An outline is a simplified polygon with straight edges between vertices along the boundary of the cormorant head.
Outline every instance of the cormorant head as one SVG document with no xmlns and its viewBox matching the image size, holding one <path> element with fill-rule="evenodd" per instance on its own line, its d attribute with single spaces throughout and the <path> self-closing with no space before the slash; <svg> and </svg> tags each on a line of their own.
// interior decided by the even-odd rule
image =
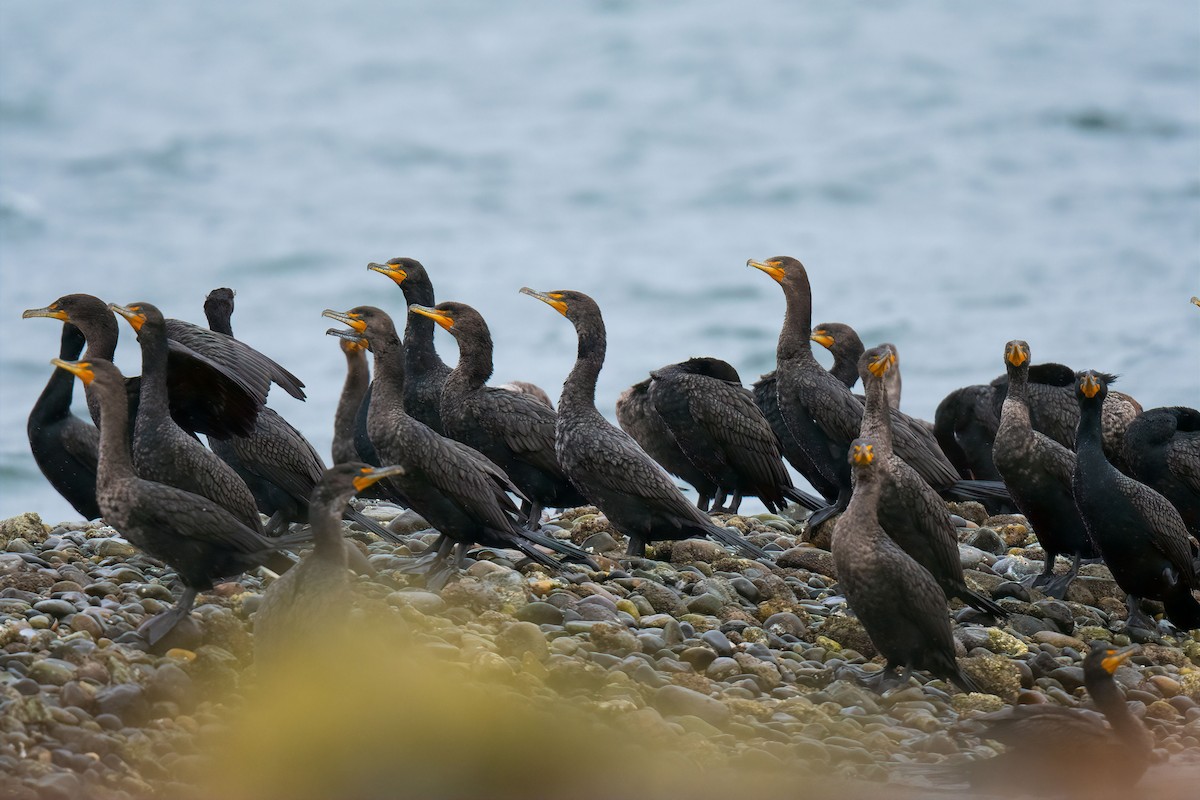
<svg viewBox="0 0 1200 800">
<path fill-rule="evenodd" d="M 399 337 L 390 316 L 379 308 L 371 306 L 359 306 L 345 312 L 339 312 L 329 309 L 323 311 L 322 316 L 336 320 L 350 327 L 349 331 L 338 329 L 328 329 L 326 333 L 355 343 L 375 352 L 377 347 L 383 340 L 398 343 Z"/>
<path fill-rule="evenodd" d="M 849 450 L 849 460 L 852 465 L 859 467 L 866 467 L 872 465 L 875 459 L 874 440 L 867 438 L 860 438 L 853 441 Z"/>
<path fill-rule="evenodd" d="M 73 323 L 87 334 L 101 326 L 116 330 L 115 320 L 104 302 L 95 296 L 84 294 L 71 294 L 59 298 L 45 308 L 24 310 L 21 318 L 46 317 Z"/>
<path fill-rule="evenodd" d="M 433 320 L 439 325 L 456 337 L 465 331 L 469 334 L 478 335 L 482 333 L 490 336 L 486 323 L 477 310 L 466 304 L 450 301 L 440 303 L 433 307 L 424 306 L 417 304 L 410 304 L 409 311 Z"/>
<path fill-rule="evenodd" d="M 231 288 L 223 287 L 212 290 L 206 297 L 203 308 L 207 320 L 212 329 L 227 333 L 229 332 L 234 306 L 235 291 Z"/>
<path fill-rule="evenodd" d="M 1101 401 L 1107 396 L 1108 385 L 1115 377 L 1092 370 L 1087 370 L 1076 374 L 1076 387 L 1077 397 L 1092 400 L 1098 397 Z"/>
<path fill-rule="evenodd" d="M 388 477 L 403 475 L 405 471 L 401 466 L 372 467 L 364 463 L 351 461 L 335 465 L 325 470 L 313 491 L 313 501 L 336 504 L 344 504 L 355 494 Z"/>
<path fill-rule="evenodd" d="M 1189 299 L 1191 303 L 1199 307 L 1200 307 L 1200 297 L 1193 296 Z"/>
<path fill-rule="evenodd" d="M 866 371 L 877 378 L 882 378 L 895 364 L 897 360 L 895 348 L 889 344 L 881 344 L 864 352 L 860 360 L 860 368 L 865 367 Z"/>
<path fill-rule="evenodd" d="M 593 318 L 600 321 L 600 313 L 598 305 L 591 297 L 583 293 L 571 290 L 557 290 L 546 292 L 539 292 L 523 286 L 520 292 L 542 301 L 556 310 L 573 323 Z"/>
<path fill-rule="evenodd" d="M 1098 641 L 1092 643 L 1092 649 L 1084 660 L 1083 667 L 1085 674 L 1089 672 L 1097 673 L 1101 671 L 1111 676 L 1129 657 L 1140 651 L 1140 645 L 1135 644 L 1120 648 L 1106 642 Z"/>
<path fill-rule="evenodd" d="M 121 387 L 121 391 L 124 392 L 124 378 L 116 366 L 104 359 L 92 359 L 76 361 L 70 361 L 54 358 L 50 363 L 75 375 L 88 387 L 94 382 L 103 385 L 113 385 Z"/>
<path fill-rule="evenodd" d="M 798 259 L 787 256 L 776 256 L 761 262 L 749 258 L 746 262 L 748 266 L 758 269 L 766 273 L 782 285 L 786 286 L 796 284 L 801 284 L 807 286 L 808 280 L 805 268 Z"/>
<path fill-rule="evenodd" d="M 416 282 L 421 281 L 428 282 L 428 277 L 422 264 L 415 259 L 404 257 L 391 258 L 385 263 L 372 262 L 368 264 L 368 269 L 388 276 L 399 286 L 403 287 L 405 281 Z"/>
<path fill-rule="evenodd" d="M 1007 343 L 1005 347 L 1005 360 L 1007 364 L 1018 368 L 1030 361 L 1031 357 L 1029 345 L 1024 340 L 1012 340 Z"/>
<path fill-rule="evenodd" d="M 108 309 L 118 314 L 126 319 L 134 330 L 140 332 L 147 323 L 156 327 L 165 327 L 165 321 L 159 309 L 151 304 L 143 302 L 137 302 L 126 306 L 115 304 L 109 304 Z"/>
<path fill-rule="evenodd" d="M 813 329 L 810 336 L 811 340 L 828 349 L 837 352 L 839 348 L 846 352 L 854 352 L 862 350 L 862 342 L 856 331 L 851 326 L 841 323 L 835 322 L 819 323 Z"/>
</svg>

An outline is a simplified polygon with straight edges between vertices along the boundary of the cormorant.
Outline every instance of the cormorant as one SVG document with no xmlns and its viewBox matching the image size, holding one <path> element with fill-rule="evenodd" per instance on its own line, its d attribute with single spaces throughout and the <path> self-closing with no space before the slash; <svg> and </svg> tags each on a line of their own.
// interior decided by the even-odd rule
<svg viewBox="0 0 1200 800">
<path fill-rule="evenodd" d="M 1174 505 L 1193 536 L 1200 538 L 1200 410 L 1184 407 L 1163 407 L 1145 411 L 1134 420 L 1125 431 L 1125 457 L 1134 478 L 1159 492 Z"/>
<path fill-rule="evenodd" d="M 627 553 L 644 557 L 646 542 L 658 540 L 676 540 L 708 535 L 755 558 L 767 557 L 765 552 L 730 529 L 716 526 L 710 518 L 686 499 L 667 473 L 642 450 L 633 438 L 604 419 L 595 406 L 595 386 L 606 353 L 606 332 L 600 311 L 593 298 L 576 291 L 537 292 L 526 287 L 520 291 L 549 305 L 573 323 L 578 339 L 577 359 L 562 388 L 556 430 L 556 449 L 559 462 L 575 485 L 628 540 Z"/>
<path fill-rule="evenodd" d="M 811 510 L 825 507 L 825 502 L 801 492 L 794 487 L 781 458 L 776 438 L 768 422 L 754 402 L 753 395 L 743 387 L 737 371 L 726 362 L 713 358 L 693 358 L 652 371 L 649 392 L 651 403 L 688 459 L 718 486 L 715 510 L 736 514 L 743 496 L 758 496 L 771 512 L 778 512 L 790 499 Z"/>
<path fill-rule="evenodd" d="M 356 445 L 356 424 L 358 413 L 370 382 L 370 371 L 364 347 L 354 342 L 344 339 L 337 339 L 346 360 L 347 372 L 335 413 L 331 454 L 334 464 L 363 460 Z"/>
<path fill-rule="evenodd" d="M 545 390 L 539 386 L 530 382 L 519 380 L 514 380 L 499 386 L 498 388 L 521 393 L 529 395 L 553 410 L 554 410 L 553 402 Z"/>
<path fill-rule="evenodd" d="M 649 395 L 650 377 L 626 389 L 618 398 L 614 407 L 619 426 L 634 439 L 649 456 L 670 473 L 690 484 L 698 492 L 697 507 L 703 511 L 707 511 L 717 491 L 716 483 L 695 466 L 680 448 L 671 432 L 652 405 Z"/>
<path fill-rule="evenodd" d="M 133 463 L 140 477 L 177 488 L 208 499 L 222 506 L 248 528 L 260 534 L 264 529 L 251 490 L 233 468 L 176 424 L 169 414 L 167 368 L 169 346 L 165 321 L 159 309 L 150 303 L 139 302 L 125 306 L 110 304 L 109 309 L 125 318 L 136 332 L 142 355 L 142 367 L 139 402 L 132 433 Z"/>
<path fill-rule="evenodd" d="M 74 376 L 55 367 L 49 379 L 30 412 L 27 424 L 27 433 L 34 460 L 51 485 L 83 517 L 90 520 L 98 518 L 100 513 L 96 498 L 96 478 L 99 444 L 99 433 L 96 427 L 73 415 L 70 408 L 73 394 Z M 59 360 L 71 361 L 78 358 L 86 343 L 83 333 L 73 324 L 65 323 L 61 335 Z"/>
<path fill-rule="evenodd" d="M 493 370 L 493 344 L 488 326 L 477 310 L 463 303 L 443 302 L 432 308 L 415 304 L 410 306 L 410 312 L 431 319 L 456 338 L 459 349 L 459 362 L 444 381 L 441 399 L 440 416 L 446 435 L 477 450 L 501 468 L 526 499 L 520 504 L 526 525 L 537 528 L 544 508 L 575 508 L 587 502 L 571 483 L 558 462 L 555 452 L 555 424 L 557 416 L 553 409 L 530 394 L 485 385 Z"/>
<path fill-rule="evenodd" d="M 407 319 L 403 338 L 404 358 L 404 409 L 407 414 L 440 434 L 445 434 L 440 417 L 440 407 L 443 385 L 452 369 L 437 354 L 434 344 L 434 322 L 419 315 L 406 314 Z M 433 286 L 423 265 L 413 258 L 392 258 L 383 264 L 372 262 L 368 264 L 368 269 L 390 277 L 401 289 L 405 299 L 405 308 L 413 304 L 431 307 L 436 303 Z"/>
<path fill-rule="evenodd" d="M 235 435 L 224 441 L 210 440 L 213 451 L 241 476 L 252 493 L 259 510 L 270 517 L 265 531 L 270 536 L 287 529 L 289 524 L 308 522 L 310 496 L 325 470 L 324 462 L 313 446 L 294 426 L 268 406 L 264 406 L 255 422 L 254 429 L 247 435 Z M 222 288 L 209 294 L 203 307 L 211 329 L 235 342 L 231 322 L 234 305 L 232 289 Z M 401 541 L 395 534 L 351 507 L 346 507 L 345 516 L 376 535 L 394 542 Z"/>
<path fill-rule="evenodd" d="M 877 519 L 885 533 L 903 550 L 932 576 L 947 597 L 957 597 L 980 611 L 1004 618 L 1008 612 L 988 597 L 972 590 L 965 583 L 955 530 L 944 502 L 910 465 L 894 454 L 893 443 L 892 411 L 887 396 L 887 375 L 894 366 L 896 358 L 894 346 L 883 344 L 866 351 L 860 358 L 859 369 L 866 395 L 860 438 L 872 440 L 874 459 L 886 463 L 887 470 L 881 475 L 882 490 Z"/>
<path fill-rule="evenodd" d="M 475 542 L 491 547 L 514 548 L 540 564 L 557 569 L 560 563 L 534 546 L 540 544 L 595 567 L 585 552 L 570 544 L 524 528 L 519 524 L 519 510 L 508 494 L 522 496 L 503 471 L 476 450 L 440 435 L 405 412 L 403 400 L 405 354 L 391 318 L 377 307 L 361 306 L 344 313 L 326 309 L 322 315 L 350 326 L 351 330 L 329 330 L 330 334 L 365 343 L 375 358 L 375 379 L 368 420 L 369 434 L 382 460 L 404 467 L 404 474 L 390 479 L 405 496 L 411 508 L 446 537 L 439 554 L 444 556 L 451 542 L 457 543 L 460 564 L 468 544 Z"/>
<path fill-rule="evenodd" d="M 351 545 L 345 539 L 341 519 L 352 497 L 382 479 L 403 472 L 401 467 L 373 468 L 358 461 L 348 461 L 325 470 L 313 490 L 309 508 L 309 517 L 312 530 L 313 550 L 301 563 L 270 584 L 254 617 L 255 659 L 259 662 L 272 659 L 288 651 L 290 645 L 306 635 L 318 636 L 326 626 L 343 624 L 350 605 L 347 550 Z"/>
<path fill-rule="evenodd" d="M 138 548 L 172 566 L 186 589 L 175 606 L 144 622 L 138 630 L 153 646 L 190 611 L 198 592 L 210 588 L 215 580 L 233 576 L 263 564 L 276 550 L 309 539 L 308 535 L 268 539 L 247 527 L 227 510 L 198 495 L 136 476 L 130 449 L 127 402 L 123 375 L 110 361 L 96 358 L 72 362 L 54 359 L 52 363 L 78 376 L 91 389 L 102 411 L 99 467 L 97 483 L 97 497 L 103 519 Z"/>
<path fill-rule="evenodd" d="M 855 486 L 851 502 L 837 522 L 831 545 L 840 587 L 850 607 L 887 663 L 877 680 L 890 683 L 898 666 L 905 669 L 899 681 L 906 684 L 913 669 L 920 669 L 949 680 L 966 692 L 981 691 L 970 678 L 962 673 L 955 659 L 954 641 L 945 596 L 934 577 L 886 535 L 879 521 L 881 500 L 891 467 L 890 459 L 877 457 L 874 440 L 862 437 L 851 442 L 848 459 L 854 468 Z"/>
<path fill-rule="evenodd" d="M 862 402 L 817 362 L 811 350 L 811 289 L 805 267 L 795 258 L 780 256 L 761 263 L 750 259 L 748 265 L 765 272 L 781 285 L 786 299 L 786 312 L 777 347 L 777 396 L 786 425 L 810 456 L 839 487 L 837 508 L 844 508 L 850 494 L 850 478 L 844 457 L 850 442 L 859 435 L 863 412 Z M 944 498 L 990 501 L 1008 500 L 1007 492 L 999 482 L 963 481 L 939 448 L 932 434 L 923 424 L 893 409 L 891 415 L 894 434 L 893 450 Z M 816 525 L 836 509 L 817 511 L 809 525 Z"/>
<path fill-rule="evenodd" d="M 989 726 L 985 737 L 1008 746 L 1000 756 L 963 765 L 968 778 L 975 787 L 1044 794 L 1068 794 L 1077 797 L 1128 789 L 1136 784 L 1152 761 L 1153 738 L 1142 722 L 1129 709 L 1112 676 L 1120 665 L 1139 648 L 1135 645 L 1121 649 L 1098 641 L 1083 662 L 1084 686 L 1108 723 L 1091 711 L 1050 704 L 1018 705 L 976 718 Z"/>
<path fill-rule="evenodd" d="M 229 363 L 218 362 L 172 339 L 169 344 L 167 374 L 171 417 L 186 431 L 224 438 L 236 433 L 247 433 L 252 429 L 256 415 L 265 401 L 268 385 L 259 371 L 245 366 L 254 360 L 235 358 Z M 85 294 L 71 294 L 60 298 L 45 308 L 25 310 L 22 318 L 47 317 L 75 324 L 87 339 L 87 348 L 82 356 L 84 360 L 102 359 L 111 361 L 115 354 L 119 333 L 115 316 L 101 299 Z M 130 419 L 135 414 L 138 395 L 137 378 L 132 378 L 126 390 Z M 85 393 L 92 418 L 99 426 L 99 405 L 85 385 Z M 236 355 L 242 350 L 227 351 L 225 356 Z"/>
<path fill-rule="evenodd" d="M 1102 408 L 1112 376 L 1089 370 L 1080 373 L 1075 383 L 1080 412 L 1077 458 L 1073 479 L 1074 497 L 1091 535 L 1120 588 L 1128 594 L 1129 624 L 1155 630 L 1138 607 L 1139 597 L 1163 601 L 1167 618 L 1182 630 L 1200 628 L 1200 605 L 1191 592 L 1200 585 L 1192 557 L 1187 529 L 1177 510 L 1161 494 L 1118 471 L 1109 461 L 1102 446 Z"/>
<path fill-rule="evenodd" d="M 1029 345 L 1020 339 L 1007 342 L 1004 355 L 1009 382 L 1000 422 L 994 443 L 992 456 L 1017 508 L 1029 521 L 1045 553 L 1045 567 L 1032 584 L 1051 596 L 1062 600 L 1071 581 L 1077 574 L 1081 558 L 1097 558 L 1099 554 L 1087 533 L 1087 528 L 1075 503 L 1072 487 L 1072 477 L 1076 462 L 1075 454 L 1046 435 L 1034 430 L 1031 424 L 1028 377 L 1031 357 Z M 1055 560 L 1058 554 L 1072 556 L 1072 566 L 1066 576 L 1054 577 Z"/>
</svg>

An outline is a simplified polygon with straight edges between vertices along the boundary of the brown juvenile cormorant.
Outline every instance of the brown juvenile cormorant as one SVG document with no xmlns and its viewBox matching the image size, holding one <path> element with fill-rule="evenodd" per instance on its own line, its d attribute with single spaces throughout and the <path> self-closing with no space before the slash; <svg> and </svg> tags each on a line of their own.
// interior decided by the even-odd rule
<svg viewBox="0 0 1200 800">
<path fill-rule="evenodd" d="M 159 309 L 150 303 L 139 302 L 124 306 L 110 304 L 109 309 L 124 317 L 136 332 L 142 355 L 142 367 L 139 402 L 132 433 L 132 452 L 134 465 L 140 477 L 187 491 L 218 503 L 248 528 L 260 534 L 263 530 L 255 499 L 247 485 L 231 466 L 178 426 L 169 414 L 167 376 L 168 344 L 165 321 Z"/>
<path fill-rule="evenodd" d="M 307 536 L 267 539 L 245 525 L 225 509 L 207 499 L 167 485 L 138 477 L 134 470 L 130 448 L 127 402 L 123 376 L 111 362 L 94 358 L 69 363 L 55 358 L 52 363 L 77 375 L 93 391 L 102 411 L 97 497 L 103 519 L 138 548 L 172 566 L 186 589 L 175 606 L 144 622 L 138 630 L 153 646 L 189 612 L 198 593 L 211 587 L 215 580 L 234 576 L 265 563 L 277 549 L 306 540 Z"/>
<path fill-rule="evenodd" d="M 781 457 L 777 440 L 768 422 L 754 402 L 753 395 L 743 387 L 737 371 L 726 362 L 713 358 L 693 358 L 653 370 L 649 390 L 651 403 L 688 459 L 717 485 L 716 510 L 736 514 L 743 496 L 758 496 L 771 512 L 777 512 L 791 499 L 812 511 L 827 504 L 794 488 Z"/>
<path fill-rule="evenodd" d="M 331 453 L 334 464 L 338 464 L 362 460 L 356 445 L 356 424 L 359 410 L 370 382 L 370 371 L 365 347 L 345 339 L 337 339 L 346 360 L 347 372 L 335 413 Z"/>
<path fill-rule="evenodd" d="M 1003 478 L 1017 509 L 1028 519 L 1045 553 L 1045 565 L 1042 573 L 1032 582 L 1049 596 L 1061 599 L 1078 571 L 1080 558 L 1095 558 L 1100 555 L 1088 536 L 1086 526 L 1075 503 L 1072 487 L 1072 477 L 1076 461 L 1075 453 L 1032 428 L 1029 405 L 1028 376 L 1031 356 L 1029 344 L 1015 339 L 1006 345 L 1004 354 L 1009 382 L 992 454 L 996 466 Z M 1072 557 L 1072 566 L 1066 576 L 1054 577 L 1055 559 L 1060 554 Z"/>
<path fill-rule="evenodd" d="M 780 284 L 786 298 L 786 312 L 777 347 L 777 392 L 780 408 L 787 426 L 815 462 L 823 466 L 827 477 L 837 481 L 839 488 L 837 507 L 843 509 L 850 492 L 850 478 L 845 458 L 849 442 L 859 435 L 863 411 L 862 402 L 817 362 L 811 350 L 811 288 L 806 270 L 797 259 L 780 255 L 762 263 L 750 259 L 747 264 L 766 273 Z M 956 470 L 941 451 L 931 433 L 923 424 L 900 412 L 891 410 L 894 451 L 943 497 L 993 502 L 1008 499 L 1007 492 L 999 481 L 961 481 Z M 815 525 L 833 511 L 824 509 L 815 513 L 809 524 Z"/>
<path fill-rule="evenodd" d="M 348 325 L 352 330 L 329 330 L 331 334 L 365 343 L 375 358 L 375 379 L 368 419 L 368 430 L 378 453 L 386 462 L 404 467 L 406 473 L 389 479 L 407 498 L 409 506 L 445 537 L 443 555 L 451 542 L 457 545 L 459 563 L 472 541 L 490 547 L 515 548 L 545 567 L 560 568 L 558 561 L 534 547 L 537 543 L 595 567 L 585 552 L 574 546 L 522 527 L 518 508 L 509 495 L 522 496 L 505 473 L 475 449 L 440 435 L 405 412 L 403 397 L 405 359 L 399 336 L 390 317 L 377 307 L 361 306 L 347 312 L 323 311 L 323 315 Z"/>
<path fill-rule="evenodd" d="M 683 495 L 668 474 L 642 450 L 630 435 L 610 424 L 595 407 L 595 387 L 606 353 L 606 333 L 599 307 L 591 297 L 576 291 L 537 292 L 526 287 L 520 291 L 548 304 L 574 324 L 578 340 L 577 359 L 563 386 L 556 429 L 556 448 L 559 462 L 575 485 L 628 540 L 627 553 L 644 557 L 646 542 L 710 536 L 755 558 L 766 558 L 766 553 L 731 530 L 718 526 Z"/>
<path fill-rule="evenodd" d="M 695 466 L 680 448 L 673 435 L 651 403 L 649 393 L 650 377 L 625 390 L 617 399 L 615 407 L 616 418 L 621 428 L 627 433 L 659 464 L 670 473 L 690 484 L 698 492 L 697 507 L 707 512 L 717 490 L 716 483 Z"/>
<path fill-rule="evenodd" d="M 32 408 L 27 423 L 27 433 L 34 460 L 54 489 L 79 513 L 89 520 L 98 518 L 100 513 L 96 498 L 96 478 L 99 443 L 99 433 L 96 427 L 70 413 L 75 377 L 55 367 L 48 382 Z M 61 335 L 59 359 L 65 361 L 77 360 L 86 343 L 83 334 L 75 325 L 65 323 Z"/>
<path fill-rule="evenodd" d="M 1137 783 L 1152 761 L 1153 739 L 1146 727 L 1129 709 L 1112 676 L 1120 665 L 1139 648 L 1135 645 L 1121 649 L 1097 641 L 1083 662 L 1083 681 L 1095 705 L 1103 714 L 1103 719 L 1091 711 L 1050 704 L 1018 705 L 976 718 L 987 725 L 986 738 L 1005 744 L 1007 749 L 997 757 L 965 764 L 963 771 L 976 788 L 1039 794 L 1069 794 L 1073 797 L 1108 796 L 1114 790 L 1126 790 Z"/>
<path fill-rule="evenodd" d="M 220 363 L 172 339 L 169 344 L 167 372 L 171 415 L 183 430 L 224 438 L 236 433 L 249 433 L 266 398 L 267 386 L 255 370 L 242 370 L 244 362 Z M 71 294 L 60 298 L 45 308 L 25 310 L 22 317 L 48 317 L 75 324 L 87 339 L 87 348 L 81 358 L 111 360 L 115 354 L 119 333 L 116 318 L 103 300 L 87 294 Z M 127 390 L 130 418 L 135 413 L 138 394 L 137 378 L 132 378 Z M 85 393 L 93 421 L 100 425 L 99 406 L 85 385 Z"/>
<path fill-rule="evenodd" d="M 310 500 L 309 517 L 312 530 L 313 550 L 301 563 L 270 584 L 254 617 L 255 662 L 266 661 L 288 652 L 289 648 L 306 635 L 315 637 L 344 623 L 350 606 L 347 549 L 352 546 L 345 540 L 341 519 L 352 497 L 382 479 L 402 472 L 400 467 L 373 468 L 361 462 L 349 461 L 325 470 L 315 487 Z"/>
<path fill-rule="evenodd" d="M 575 508 L 587 502 L 571 483 L 559 465 L 555 452 L 555 412 L 532 395 L 484 385 L 493 371 L 493 343 L 486 322 L 476 309 L 463 303 L 443 302 L 432 308 L 414 304 L 409 311 L 431 319 L 454 336 L 459 346 L 459 361 L 444 382 L 441 400 L 440 416 L 446 435 L 479 451 L 502 469 L 526 499 L 521 508 L 527 526 L 538 527 L 544 507 Z"/>
<path fill-rule="evenodd" d="M 1095 371 L 1083 371 L 1076 380 L 1076 392 L 1080 410 L 1080 422 L 1077 439 L 1077 462 L 1073 477 L 1074 497 L 1091 535 L 1120 588 L 1128 594 L 1129 625 L 1155 630 L 1138 607 L 1138 597 L 1163 601 L 1167 618 L 1181 630 L 1200 628 L 1200 605 L 1191 592 L 1200 585 L 1192 557 L 1187 529 L 1177 510 L 1161 494 L 1118 471 L 1109 461 L 1102 446 L 1102 408 L 1112 377 Z"/>
<path fill-rule="evenodd" d="M 866 394 L 866 402 L 860 437 L 872 439 L 874 459 L 885 462 L 888 470 L 881 476 L 882 486 L 881 502 L 878 512 L 879 523 L 886 534 L 933 577 L 947 597 L 957 597 L 977 609 L 998 616 L 1007 616 L 1007 612 L 991 599 L 970 589 L 965 583 L 955 529 L 943 501 L 911 466 L 894 454 L 892 413 L 887 396 L 887 375 L 896 360 L 894 347 L 884 344 L 866 351 L 860 358 L 859 368 Z"/>
<path fill-rule="evenodd" d="M 1175 506 L 1193 536 L 1200 538 L 1200 410 L 1184 407 L 1163 407 L 1145 411 L 1130 424 L 1125 433 L 1125 457 L 1134 478 L 1159 492 Z"/>
<path fill-rule="evenodd" d="M 210 440 L 213 451 L 241 477 L 249 488 L 260 511 L 269 517 L 265 532 L 273 536 L 295 522 L 308 522 L 310 496 L 325 470 L 324 462 L 311 443 L 293 426 L 270 407 L 264 406 L 255 422 L 254 429 L 247 435 L 235 435 L 226 440 Z M 211 329 L 234 341 L 231 321 L 234 308 L 233 291 L 224 287 L 209 294 L 203 307 Z M 345 516 L 378 536 L 397 542 L 397 535 L 348 506 Z"/>
<path fill-rule="evenodd" d="M 890 684 L 898 667 L 905 668 L 900 683 L 907 683 L 913 669 L 921 669 L 951 681 L 965 692 L 981 691 L 971 679 L 962 673 L 955 660 L 954 642 L 945 596 L 934 577 L 886 535 L 879 521 L 881 500 L 891 467 L 890 459 L 877 457 L 874 440 L 863 438 L 852 441 L 848 459 L 854 468 L 855 486 L 851 502 L 837 522 L 832 545 L 839 586 L 879 653 L 885 657 L 888 663 L 876 680 Z"/>
<path fill-rule="evenodd" d="M 407 414 L 440 434 L 445 434 L 440 417 L 440 407 L 443 385 L 452 369 L 437 354 L 434 343 L 434 322 L 419 315 L 406 314 L 407 319 L 404 334 L 404 409 Z M 390 277 L 401 289 L 405 299 L 405 308 L 413 304 L 430 307 L 436 304 L 432 283 L 423 265 L 413 258 L 393 258 L 382 264 L 373 262 L 368 264 L 368 269 Z"/>
</svg>

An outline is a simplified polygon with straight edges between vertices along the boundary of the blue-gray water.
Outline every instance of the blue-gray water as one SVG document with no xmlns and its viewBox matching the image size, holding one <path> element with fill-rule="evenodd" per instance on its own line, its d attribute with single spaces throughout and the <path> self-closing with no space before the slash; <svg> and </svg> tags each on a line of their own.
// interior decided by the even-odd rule
<svg viewBox="0 0 1200 800">
<path fill-rule="evenodd" d="M 496 382 L 521 377 L 556 392 L 575 355 L 570 325 L 517 288 L 576 288 L 596 296 L 609 323 L 610 345 L 597 403 L 609 415 L 618 392 L 656 366 L 698 353 L 724 357 L 749 380 L 771 366 L 783 305 L 778 287 L 744 260 L 791 253 L 809 265 L 818 319 L 854 324 L 868 343 L 891 339 L 901 348 L 906 410 L 928 417 L 948 390 L 996 376 L 1007 339 L 1027 338 L 1036 358 L 1114 371 L 1145 406 L 1200 403 L 1200 311 L 1187 300 L 1200 292 L 1200 14 L 1195 3 L 953 2 L 788 3 L 632 2 L 243 3 L 4 2 L 0 5 L 0 517 L 34 509 L 53 521 L 77 516 L 43 481 L 29 454 L 23 423 L 57 353 L 59 324 L 19 316 L 68 292 L 88 292 L 114 302 L 152 301 L 169 315 L 199 321 L 204 293 L 221 284 L 238 289 L 237 332 L 309 382 L 306 405 L 273 391 L 271 402 L 326 452 L 344 362 L 320 310 L 374 303 L 401 314 L 402 294 L 365 263 L 403 254 L 425 262 L 441 298 L 474 303 L 490 322 L 496 343 Z M 123 321 L 119 364 L 137 373 L 135 341 Z M 452 364 L 454 343 L 439 331 L 438 346 Z"/>
</svg>

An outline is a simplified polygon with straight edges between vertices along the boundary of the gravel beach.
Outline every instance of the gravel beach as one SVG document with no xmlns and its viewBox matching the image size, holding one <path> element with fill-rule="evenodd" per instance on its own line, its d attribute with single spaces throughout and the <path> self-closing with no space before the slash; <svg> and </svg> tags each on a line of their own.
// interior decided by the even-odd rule
<svg viewBox="0 0 1200 800">
<path fill-rule="evenodd" d="M 191 617 L 149 653 L 133 630 L 171 602 L 177 589 L 172 572 L 97 523 L 44 524 L 35 513 L 0 521 L 0 788 L 12 798 L 511 796 L 726 797 L 732 791 L 785 791 L 819 797 L 964 796 L 953 765 L 996 754 L 976 716 L 1019 702 L 1088 707 L 1080 662 L 1094 639 L 1126 645 L 1124 597 L 1103 565 L 1086 565 L 1064 601 L 1045 598 L 1019 581 L 1040 571 L 1042 553 L 1020 515 L 992 516 L 970 503 L 950 506 L 960 518 L 960 552 L 969 585 L 995 597 L 1012 615 L 1001 625 L 954 600 L 951 607 L 961 666 L 988 694 L 967 694 L 922 674 L 883 696 L 858 684 L 855 673 L 881 667 L 867 636 L 838 593 L 829 543 L 831 523 L 809 533 L 805 523 L 772 514 L 713 517 L 775 555 L 775 568 L 735 556 L 715 543 L 698 540 L 657 543 L 645 559 L 624 559 L 624 541 L 593 508 L 574 509 L 548 522 L 546 531 L 596 552 L 602 572 L 552 575 L 509 552 L 476 551 L 463 575 L 435 594 L 396 569 L 436 537 L 411 515 L 385 504 L 363 506 L 367 515 L 408 533 L 402 546 L 353 533 L 376 574 L 357 576 L 351 625 L 296 645 L 295 670 L 258 675 L 253 664 L 252 618 L 272 575 L 247 575 L 202 594 Z M 1200 639 L 1170 637 L 1162 629 L 1114 676 L 1154 736 L 1160 761 L 1138 787 L 1159 797 L 1185 796 L 1200 776 Z M 1022 794 L 1021 775 L 1014 775 L 1012 797 Z"/>
</svg>

